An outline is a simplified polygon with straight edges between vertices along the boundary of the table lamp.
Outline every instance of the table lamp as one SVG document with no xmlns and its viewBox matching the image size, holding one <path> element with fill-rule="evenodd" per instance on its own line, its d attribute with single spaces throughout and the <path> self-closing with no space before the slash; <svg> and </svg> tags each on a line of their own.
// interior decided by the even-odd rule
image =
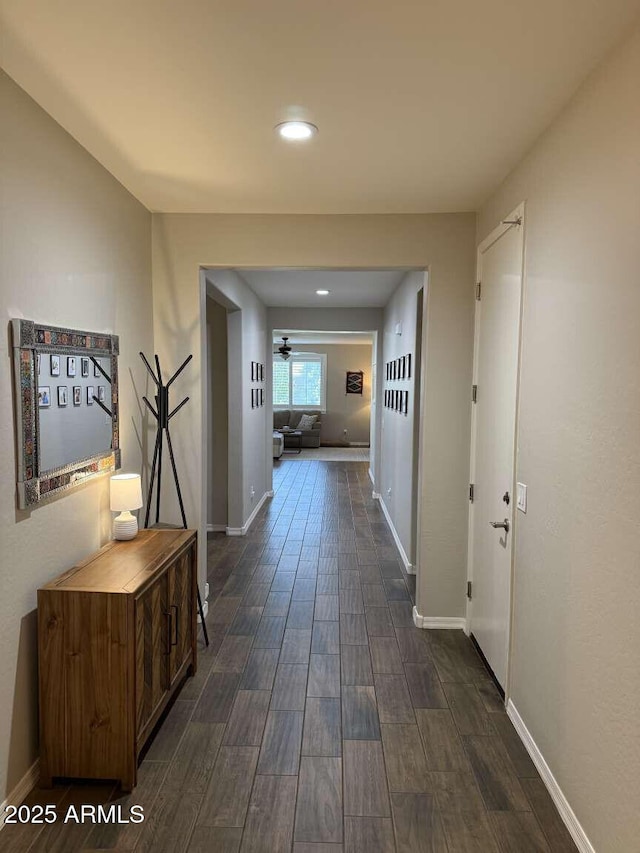
<svg viewBox="0 0 640 853">
<path fill-rule="evenodd" d="M 114 520 L 113 530 L 114 540 L 129 540 L 136 537 L 138 530 L 138 524 L 137 519 L 130 511 L 141 508 L 143 504 L 140 474 L 119 474 L 111 477 L 110 482 L 110 511 L 121 513 Z"/>
</svg>

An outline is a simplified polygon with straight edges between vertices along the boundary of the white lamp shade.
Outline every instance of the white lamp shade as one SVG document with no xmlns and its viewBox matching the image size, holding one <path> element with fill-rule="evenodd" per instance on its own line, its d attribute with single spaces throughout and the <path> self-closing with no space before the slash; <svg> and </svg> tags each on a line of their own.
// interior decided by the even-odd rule
<svg viewBox="0 0 640 853">
<path fill-rule="evenodd" d="M 136 474 L 119 474 L 110 478 L 110 509 L 117 512 L 134 510 L 143 506 L 142 492 L 140 475 Z"/>
</svg>

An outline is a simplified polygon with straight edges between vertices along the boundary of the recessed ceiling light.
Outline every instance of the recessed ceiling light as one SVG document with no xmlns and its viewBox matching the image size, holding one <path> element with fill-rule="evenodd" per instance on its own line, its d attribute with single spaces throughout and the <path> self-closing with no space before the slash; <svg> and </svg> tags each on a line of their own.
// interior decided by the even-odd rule
<svg viewBox="0 0 640 853">
<path fill-rule="evenodd" d="M 290 141 L 302 141 L 307 140 L 318 133 L 318 129 L 314 124 L 304 121 L 287 121 L 276 125 L 275 129 L 279 134 L 283 138 Z"/>
<path fill-rule="evenodd" d="M 317 290 L 316 291 L 317 295 L 319 295 L 324 296 L 329 294 L 330 292 L 329 290 L 323 289 L 319 289 Z"/>
</svg>

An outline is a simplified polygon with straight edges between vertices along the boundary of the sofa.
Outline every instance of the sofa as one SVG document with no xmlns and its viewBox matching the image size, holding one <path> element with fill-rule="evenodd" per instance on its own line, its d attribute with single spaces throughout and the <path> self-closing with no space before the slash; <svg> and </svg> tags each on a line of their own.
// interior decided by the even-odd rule
<svg viewBox="0 0 640 853">
<path fill-rule="evenodd" d="M 305 448 L 320 448 L 321 424 L 319 412 L 308 412 L 301 410 L 274 410 L 273 417 L 273 429 L 277 430 L 287 426 L 292 430 L 296 429 L 302 415 L 306 414 L 315 415 L 316 417 L 311 430 L 302 430 L 301 445 Z M 293 441 L 285 436 L 285 447 L 293 446 L 297 446 L 297 438 Z"/>
</svg>

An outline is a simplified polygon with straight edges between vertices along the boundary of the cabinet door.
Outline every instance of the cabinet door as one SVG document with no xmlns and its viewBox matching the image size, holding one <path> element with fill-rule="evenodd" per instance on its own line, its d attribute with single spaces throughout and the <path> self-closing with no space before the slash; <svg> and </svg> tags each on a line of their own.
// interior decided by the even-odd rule
<svg viewBox="0 0 640 853">
<path fill-rule="evenodd" d="M 167 570 L 169 605 L 171 616 L 170 624 L 171 630 L 169 664 L 169 686 L 172 685 L 185 661 L 190 657 L 192 650 L 193 590 L 193 574 L 195 567 L 193 559 L 194 549 L 190 550 L 182 556 Z"/>
<path fill-rule="evenodd" d="M 137 597 L 135 605 L 136 609 L 136 714 L 137 720 L 136 730 L 139 735 L 148 725 L 165 696 L 168 682 L 169 645 L 170 641 L 168 595 L 168 581 L 167 574 L 163 573 L 154 584 Z"/>
</svg>

